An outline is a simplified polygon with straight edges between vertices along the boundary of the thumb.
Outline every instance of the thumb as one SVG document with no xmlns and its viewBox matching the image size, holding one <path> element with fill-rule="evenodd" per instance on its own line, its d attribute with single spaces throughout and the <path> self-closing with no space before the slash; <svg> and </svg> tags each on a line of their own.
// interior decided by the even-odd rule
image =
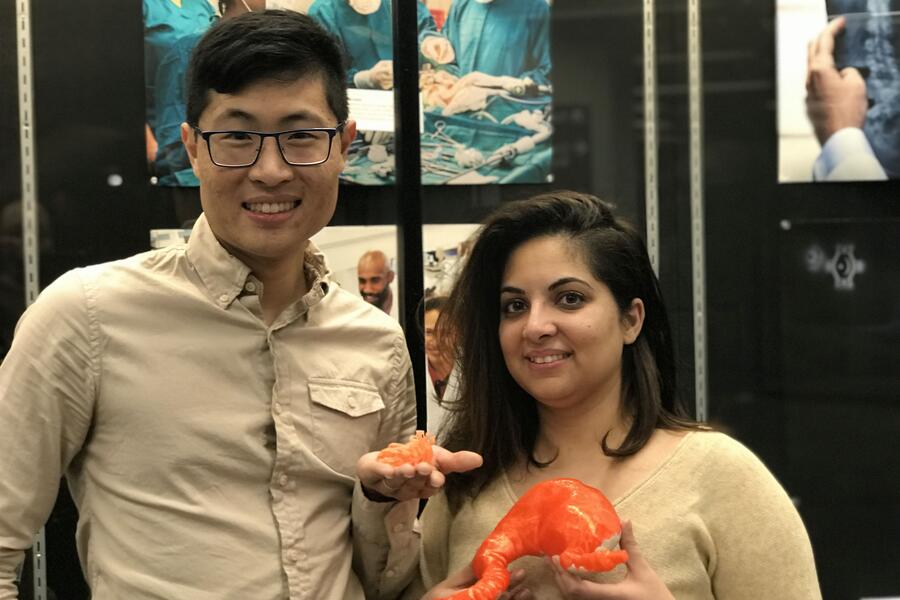
<svg viewBox="0 0 900 600">
<path fill-rule="evenodd" d="M 845 67 L 839 72 L 843 80 L 849 82 L 862 83 L 860 84 L 865 85 L 865 81 L 860 72 L 857 68 L 851 67 Z"/>
<path fill-rule="evenodd" d="M 627 564 L 630 570 L 642 570 L 647 564 L 642 554 L 638 543 L 634 535 L 632 523 L 628 520 L 622 522 L 622 533 L 620 539 L 620 548 L 628 553 L 628 559 Z"/>
<path fill-rule="evenodd" d="M 481 455 L 470 451 L 465 451 L 451 452 L 439 446 L 435 445 L 433 448 L 436 467 L 443 473 L 446 474 L 457 472 L 465 472 L 480 467 L 483 462 Z"/>
</svg>

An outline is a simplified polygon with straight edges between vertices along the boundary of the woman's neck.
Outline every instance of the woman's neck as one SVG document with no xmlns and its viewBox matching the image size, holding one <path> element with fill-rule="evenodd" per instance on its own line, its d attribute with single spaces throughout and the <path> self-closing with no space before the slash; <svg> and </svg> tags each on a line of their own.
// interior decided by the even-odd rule
<svg viewBox="0 0 900 600">
<path fill-rule="evenodd" d="M 539 410 L 540 427 L 536 442 L 535 457 L 542 462 L 555 458 L 563 462 L 576 461 L 589 457 L 596 457 L 599 451 L 602 456 L 601 443 L 605 436 L 608 447 L 616 447 L 624 440 L 628 430 L 628 424 L 621 412 L 621 403 L 617 397 L 611 397 L 602 401 L 569 409 L 556 409 L 542 406 Z"/>
</svg>

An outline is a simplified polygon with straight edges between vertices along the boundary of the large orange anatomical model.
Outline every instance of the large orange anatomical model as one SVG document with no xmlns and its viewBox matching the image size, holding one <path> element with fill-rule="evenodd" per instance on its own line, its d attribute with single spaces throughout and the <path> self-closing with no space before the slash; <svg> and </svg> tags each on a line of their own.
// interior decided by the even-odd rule
<svg viewBox="0 0 900 600">
<path fill-rule="evenodd" d="M 621 523 L 612 505 L 600 491 L 574 479 L 552 479 L 535 485 L 519 499 L 479 547 L 472 562 L 474 572 L 479 581 L 469 588 L 452 596 L 447 600 L 494 600 L 507 588 L 509 581 L 508 565 L 517 558 L 527 555 L 559 556 L 562 568 L 583 568 L 589 571 L 608 571 L 629 558 L 625 550 L 612 550 L 618 543 L 621 532 Z"/>
<path fill-rule="evenodd" d="M 495 600 L 508 586 L 510 577 L 508 565 L 520 557 L 528 555 L 559 557 L 561 567 L 568 569 L 583 569 L 596 572 L 607 571 L 629 559 L 625 550 L 612 550 L 617 546 L 621 533 L 621 522 L 612 505 L 602 492 L 575 479 L 560 478 L 538 483 L 526 492 L 501 520 L 477 550 L 472 562 L 472 568 L 478 580 L 474 585 L 451 596 L 445 600 Z M 394 451 L 379 460 L 397 466 L 406 462 L 420 462 L 424 453 L 422 446 L 427 443 L 429 459 L 433 438 L 418 431 L 409 444 L 392 444 L 381 453 Z"/>
</svg>

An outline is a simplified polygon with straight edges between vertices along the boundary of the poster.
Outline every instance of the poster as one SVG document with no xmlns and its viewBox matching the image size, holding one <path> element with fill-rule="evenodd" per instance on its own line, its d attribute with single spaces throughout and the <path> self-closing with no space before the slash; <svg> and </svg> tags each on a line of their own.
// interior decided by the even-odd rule
<svg viewBox="0 0 900 600">
<path fill-rule="evenodd" d="M 416 0 L 418 19 L 422 182 L 428 184 L 539 183 L 551 181 L 552 129 L 551 111 L 552 91 L 549 34 L 551 9 L 548 0 Z M 351 145 L 342 181 L 353 184 L 382 185 L 395 183 L 391 0 L 188 0 L 143 0 L 145 61 L 147 162 L 153 184 L 165 186 L 198 186 L 180 141 L 180 126 L 184 119 L 184 77 L 192 49 L 214 20 L 266 7 L 294 10 L 311 15 L 342 43 L 348 58 L 348 96 L 351 118 L 357 122 L 358 135 Z"/>
<path fill-rule="evenodd" d="M 445 410 L 438 400 L 452 400 L 455 384 L 452 374 L 453 359 L 442 352 L 435 335 L 435 325 L 443 305 L 463 264 L 472 237 L 478 228 L 478 224 L 447 224 L 443 225 L 424 225 L 422 233 L 423 244 L 424 290 L 422 304 L 419 310 L 419 322 L 407 328 L 406 335 L 423 335 L 425 349 L 427 430 L 435 433 L 443 421 Z M 311 239 L 325 255 L 334 281 L 343 288 L 359 296 L 397 319 L 399 284 L 397 274 L 397 233 L 395 225 L 381 226 L 328 226 Z"/>
<path fill-rule="evenodd" d="M 778 0 L 776 9 L 777 36 L 779 173 L 779 182 L 844 181 L 900 179 L 900 18 L 900 0 Z"/>
<path fill-rule="evenodd" d="M 419 2 L 421 159 L 423 184 L 543 183 L 552 180 L 551 67 L 549 36 L 550 6 L 547 0 L 496 0 L 486 3 L 475 0 L 430 0 Z M 394 182 L 393 114 L 392 82 L 382 79 L 379 86 L 371 86 L 372 72 L 391 56 L 391 48 L 380 52 L 361 52 L 379 39 L 379 13 L 390 15 L 389 2 L 383 1 L 378 11 L 368 16 L 366 25 L 350 8 L 341 11 L 342 19 L 327 27 L 347 38 L 358 35 L 372 40 L 368 43 L 345 39 L 345 47 L 350 49 L 351 71 L 356 73 L 350 87 L 351 114 L 362 132 L 351 147 L 350 159 L 342 177 L 347 182 L 366 184 L 389 184 Z M 346 7 L 345 0 L 315 0 L 308 11 L 316 18 L 320 5 L 339 4 Z M 357 69 L 371 73 L 363 78 Z M 390 42 L 390 28 L 383 37 Z"/>
</svg>

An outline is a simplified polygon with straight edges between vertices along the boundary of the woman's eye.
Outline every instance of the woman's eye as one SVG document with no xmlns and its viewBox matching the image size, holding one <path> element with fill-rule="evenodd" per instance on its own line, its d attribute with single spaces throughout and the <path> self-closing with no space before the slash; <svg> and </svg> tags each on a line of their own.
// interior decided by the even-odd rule
<svg viewBox="0 0 900 600">
<path fill-rule="evenodd" d="M 518 299 L 514 299 L 505 303 L 502 308 L 502 312 L 507 315 L 515 314 L 521 312 L 525 309 L 525 304 L 522 300 Z"/>
<path fill-rule="evenodd" d="M 581 294 L 574 292 L 566 292 L 560 296 L 559 302 L 564 306 L 568 307 L 572 307 L 579 306 L 584 303 L 584 298 Z"/>
</svg>

